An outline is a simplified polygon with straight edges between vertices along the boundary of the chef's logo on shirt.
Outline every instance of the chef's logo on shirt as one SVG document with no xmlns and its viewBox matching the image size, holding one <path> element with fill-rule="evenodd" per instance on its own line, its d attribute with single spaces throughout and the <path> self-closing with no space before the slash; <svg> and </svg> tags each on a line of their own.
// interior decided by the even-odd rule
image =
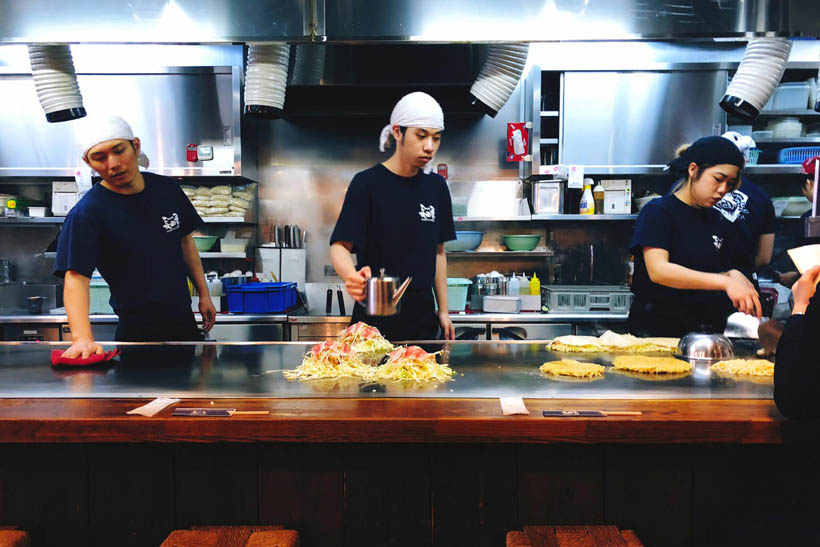
<svg viewBox="0 0 820 547">
<path fill-rule="evenodd" d="M 431 205 L 427 206 L 420 204 L 420 211 L 419 213 L 421 221 L 426 222 L 435 222 L 435 207 Z"/>
<path fill-rule="evenodd" d="M 749 200 L 748 195 L 738 190 L 726 194 L 714 207 L 729 221 L 733 223 L 739 219 L 743 220 L 748 212 L 746 207 Z"/>
<path fill-rule="evenodd" d="M 713 235 L 712 237 L 715 248 L 719 251 L 721 249 L 723 241 L 723 238 Z"/>
<path fill-rule="evenodd" d="M 170 217 L 162 216 L 163 222 L 163 228 L 169 233 L 180 228 L 179 217 L 177 213 L 173 213 Z"/>
</svg>

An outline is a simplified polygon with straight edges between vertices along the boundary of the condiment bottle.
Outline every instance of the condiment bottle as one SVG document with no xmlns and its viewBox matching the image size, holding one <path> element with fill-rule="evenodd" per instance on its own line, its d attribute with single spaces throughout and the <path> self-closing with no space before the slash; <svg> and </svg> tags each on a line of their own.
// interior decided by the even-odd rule
<svg viewBox="0 0 820 547">
<path fill-rule="evenodd" d="M 594 202 L 595 214 L 604 214 L 604 204 L 605 192 L 603 187 L 600 183 L 594 187 L 592 191 Z"/>
<path fill-rule="evenodd" d="M 541 286 L 540 281 L 535 273 L 534 273 L 530 281 L 529 286 L 529 295 L 541 295 Z"/>
<path fill-rule="evenodd" d="M 509 280 L 507 289 L 509 295 L 514 296 L 520 296 L 520 282 L 518 278 L 514 272 L 512 276 Z"/>
<path fill-rule="evenodd" d="M 591 189 L 592 187 L 592 179 L 584 179 L 584 189 L 580 200 L 579 209 L 579 213 L 582 215 L 590 215 L 595 213 L 595 204 Z"/>
<path fill-rule="evenodd" d="M 520 288 L 519 295 L 525 295 L 529 294 L 529 280 L 526 275 L 526 274 L 522 272 L 522 276 L 520 276 L 519 281 Z"/>
</svg>

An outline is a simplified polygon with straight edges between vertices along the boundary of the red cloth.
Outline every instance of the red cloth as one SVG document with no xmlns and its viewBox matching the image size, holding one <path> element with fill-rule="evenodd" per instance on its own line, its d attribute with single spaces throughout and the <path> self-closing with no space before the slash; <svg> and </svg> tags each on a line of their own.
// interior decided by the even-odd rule
<svg viewBox="0 0 820 547">
<path fill-rule="evenodd" d="M 67 366 L 87 366 L 97 364 L 102 362 L 109 361 L 120 354 L 120 350 L 116 349 L 100 354 L 93 354 L 86 358 L 71 358 L 61 357 L 62 353 L 64 353 L 65 349 L 56 349 L 51 351 L 51 358 L 52 366 L 64 365 Z"/>
<path fill-rule="evenodd" d="M 820 156 L 814 156 L 808 159 L 803 162 L 802 166 L 804 174 L 811 175 L 813 176 L 815 171 L 815 162 L 820 161 Z"/>
</svg>

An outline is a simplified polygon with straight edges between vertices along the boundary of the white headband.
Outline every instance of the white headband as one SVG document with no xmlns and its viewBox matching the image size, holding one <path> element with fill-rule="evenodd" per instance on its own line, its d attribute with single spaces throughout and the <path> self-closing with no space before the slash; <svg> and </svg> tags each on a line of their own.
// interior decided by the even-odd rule
<svg viewBox="0 0 820 547">
<path fill-rule="evenodd" d="M 111 140 L 121 139 L 131 141 L 135 138 L 132 130 L 128 123 L 118 116 L 106 116 L 102 117 L 90 117 L 82 121 L 83 125 L 79 133 L 82 157 L 85 158 L 89 150 L 98 144 Z"/>
<path fill-rule="evenodd" d="M 392 127 L 397 125 L 404 127 L 419 127 L 440 130 L 444 130 L 444 116 L 440 104 L 431 96 L 423 92 L 413 92 L 406 95 L 397 102 L 391 114 L 390 123 L 383 128 L 380 135 L 379 144 L 380 151 L 384 152 L 387 141 L 392 132 Z M 429 172 L 431 166 L 425 167 L 425 172 Z"/>
</svg>

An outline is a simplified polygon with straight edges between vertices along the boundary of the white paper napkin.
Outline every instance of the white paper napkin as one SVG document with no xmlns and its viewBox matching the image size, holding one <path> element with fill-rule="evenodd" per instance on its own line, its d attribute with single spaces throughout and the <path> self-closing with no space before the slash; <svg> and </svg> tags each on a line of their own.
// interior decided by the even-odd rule
<svg viewBox="0 0 820 547">
<path fill-rule="evenodd" d="M 180 398 L 159 397 L 148 403 L 126 412 L 130 415 L 140 415 L 149 417 L 153 416 L 167 407 L 180 401 Z"/>
<path fill-rule="evenodd" d="M 499 398 L 502 411 L 504 415 L 513 415 L 518 414 L 529 415 L 530 413 L 524 404 L 522 396 L 508 396 Z"/>
</svg>

